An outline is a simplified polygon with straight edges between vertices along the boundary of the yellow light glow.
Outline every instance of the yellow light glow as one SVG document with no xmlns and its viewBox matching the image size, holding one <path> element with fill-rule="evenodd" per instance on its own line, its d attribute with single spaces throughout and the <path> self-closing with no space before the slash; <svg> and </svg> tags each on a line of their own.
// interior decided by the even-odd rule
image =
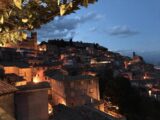
<svg viewBox="0 0 160 120">
<path fill-rule="evenodd" d="M 145 76 L 142 78 L 147 79 L 147 77 Z"/>
<path fill-rule="evenodd" d="M 33 82 L 35 83 L 39 83 L 40 81 L 38 76 L 36 75 L 37 76 L 33 77 Z"/>
<path fill-rule="evenodd" d="M 39 51 L 43 51 L 43 49 L 41 48 L 39 48 Z"/>
<path fill-rule="evenodd" d="M 150 97 L 152 95 L 152 91 L 150 90 L 148 92 Z"/>
<path fill-rule="evenodd" d="M 65 105 L 66 107 L 66 102 L 62 99 L 60 99 L 59 103 Z"/>
<path fill-rule="evenodd" d="M 48 113 L 50 116 L 53 112 L 53 108 L 51 104 L 49 102 L 48 105 Z"/>
</svg>

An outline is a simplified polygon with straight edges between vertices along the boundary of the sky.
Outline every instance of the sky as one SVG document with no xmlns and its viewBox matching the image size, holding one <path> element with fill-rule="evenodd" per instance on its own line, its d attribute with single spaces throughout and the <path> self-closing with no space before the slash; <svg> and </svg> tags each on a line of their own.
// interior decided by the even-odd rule
<svg viewBox="0 0 160 120">
<path fill-rule="evenodd" d="M 160 51 L 160 0 L 99 0 L 95 4 L 91 4 L 86 8 L 83 7 L 79 10 L 69 15 L 55 18 L 54 20 L 47 24 L 42 26 L 38 31 L 38 37 L 39 41 L 57 38 L 73 38 L 73 41 L 81 41 L 85 42 L 98 43 L 103 46 L 107 47 L 109 50 L 118 51 Z"/>
</svg>

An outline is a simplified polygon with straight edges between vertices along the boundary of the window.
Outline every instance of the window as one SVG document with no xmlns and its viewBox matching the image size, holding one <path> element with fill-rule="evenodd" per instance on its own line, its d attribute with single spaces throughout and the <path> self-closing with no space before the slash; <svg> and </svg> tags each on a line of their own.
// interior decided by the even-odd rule
<svg viewBox="0 0 160 120">
<path fill-rule="evenodd" d="M 84 83 L 84 81 L 80 81 L 80 84 L 83 85 Z"/>
<path fill-rule="evenodd" d="M 86 95 L 87 94 L 86 91 L 88 90 L 84 89 L 82 91 L 82 95 Z"/>
<path fill-rule="evenodd" d="M 71 97 L 74 97 L 75 95 L 75 94 L 72 90 L 71 92 Z"/>
<path fill-rule="evenodd" d="M 94 81 L 92 80 L 90 80 L 90 84 L 93 84 Z"/>
<path fill-rule="evenodd" d="M 45 77 L 45 80 L 47 80 L 47 77 Z"/>
<path fill-rule="evenodd" d="M 25 71 L 24 74 L 25 78 L 27 74 L 26 73 Z"/>
<path fill-rule="evenodd" d="M 57 85 L 62 86 L 62 83 L 60 82 L 57 83 L 59 84 Z"/>
<path fill-rule="evenodd" d="M 70 85 L 71 88 L 75 87 L 74 86 L 74 82 L 71 82 Z"/>
<path fill-rule="evenodd" d="M 94 89 L 90 88 L 89 91 L 89 93 L 93 93 L 94 91 Z"/>
</svg>

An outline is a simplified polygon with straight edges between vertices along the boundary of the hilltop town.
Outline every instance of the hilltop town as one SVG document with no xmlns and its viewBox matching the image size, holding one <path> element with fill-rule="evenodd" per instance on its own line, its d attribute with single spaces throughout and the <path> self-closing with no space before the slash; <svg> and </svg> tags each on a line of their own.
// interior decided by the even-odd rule
<svg viewBox="0 0 160 120">
<path fill-rule="evenodd" d="M 75 118 L 79 120 L 126 120 L 126 116 L 119 113 L 119 106 L 116 105 L 109 100 L 107 101 L 102 95 L 100 85 L 101 80 L 99 76 L 105 70 L 112 70 L 114 79 L 119 76 L 128 80 L 134 88 L 138 89 L 143 88 L 143 90 L 139 91 L 142 96 L 146 96 L 156 101 L 160 101 L 160 88 L 159 84 L 160 74 L 160 70 L 154 68 L 154 66 L 145 62 L 145 60 L 134 52 L 132 58 L 110 51 L 106 48 L 95 43 L 91 43 L 75 42 L 71 40 L 67 41 L 63 40 L 48 40 L 48 42 L 44 41 L 37 45 L 37 33 L 31 33 L 31 36 L 27 38 L 27 40 L 15 44 L 6 44 L 6 46 L 0 47 L 0 115 L 0 119 L 5 120 L 72 120 Z"/>
</svg>

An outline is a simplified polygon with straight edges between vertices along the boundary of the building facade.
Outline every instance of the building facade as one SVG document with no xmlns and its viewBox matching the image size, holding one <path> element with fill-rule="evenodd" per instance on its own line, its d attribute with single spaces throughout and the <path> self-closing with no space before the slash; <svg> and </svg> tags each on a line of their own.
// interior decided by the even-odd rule
<svg viewBox="0 0 160 120">
<path fill-rule="evenodd" d="M 69 76 L 64 76 L 63 75 L 59 76 L 49 77 L 50 83 L 51 81 L 52 93 L 53 102 L 56 106 L 58 104 L 63 104 L 69 106 L 76 106 L 93 103 L 100 100 L 99 89 L 99 80 L 95 77 L 87 75 Z"/>
</svg>

